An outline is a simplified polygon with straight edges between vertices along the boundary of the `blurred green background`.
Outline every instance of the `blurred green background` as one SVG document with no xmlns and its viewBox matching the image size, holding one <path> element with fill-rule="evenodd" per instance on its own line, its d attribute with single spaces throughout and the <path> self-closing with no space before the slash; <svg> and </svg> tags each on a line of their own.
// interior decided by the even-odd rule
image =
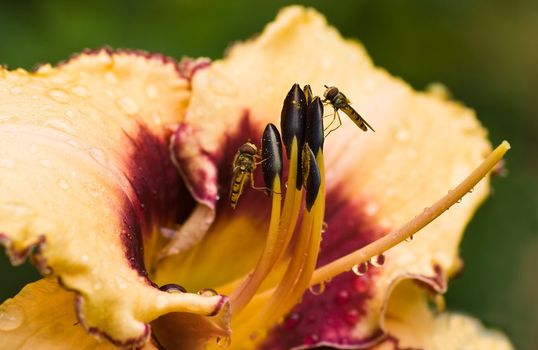
<svg viewBox="0 0 538 350">
<path fill-rule="evenodd" d="M 492 143 L 497 144 L 503 139 L 509 140 L 513 147 L 507 158 L 508 177 L 493 180 L 493 196 L 480 210 L 469 227 L 461 248 L 466 267 L 462 275 L 451 283 L 447 297 L 448 309 L 462 310 L 479 318 L 488 325 L 504 329 L 519 349 L 538 349 L 538 343 L 538 21 L 538 0 L 403 1 L 298 1 L 319 9 L 344 36 L 357 38 L 363 42 L 376 63 L 421 90 L 435 80 L 446 84 L 455 97 L 476 110 L 481 121 L 490 131 Z M 262 30 L 264 24 L 273 19 L 279 8 L 290 3 L 286 1 L 256 2 L 247 0 L 233 1 L 106 1 L 98 0 L 83 2 L 62 0 L 36 1 L 0 1 L 0 63 L 13 68 L 20 67 L 31 68 L 42 62 L 57 62 L 82 49 L 104 46 L 135 48 L 160 52 L 178 58 L 184 55 L 220 58 L 230 42 L 245 39 Z M 39 278 L 31 265 L 12 268 L 4 254 L 0 254 L 0 301 L 13 295 L 28 281 Z"/>
</svg>

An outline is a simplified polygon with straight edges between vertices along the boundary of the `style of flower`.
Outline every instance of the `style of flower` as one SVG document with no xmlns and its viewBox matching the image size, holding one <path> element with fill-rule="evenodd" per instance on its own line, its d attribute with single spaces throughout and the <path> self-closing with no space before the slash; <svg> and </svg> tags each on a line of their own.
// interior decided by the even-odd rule
<svg viewBox="0 0 538 350">
<path fill-rule="evenodd" d="M 223 61 L 185 59 L 179 63 L 160 55 L 103 49 L 80 54 L 54 68 L 47 64 L 34 71 L 0 69 L 0 238 L 13 264 L 22 263 L 28 255 L 45 277 L 0 305 L 0 346 L 7 349 L 54 348 L 101 349 L 117 347 L 183 349 L 213 347 L 281 349 L 323 346 L 382 349 L 411 348 L 448 349 L 470 344 L 477 348 L 508 349 L 512 346 L 500 333 L 483 329 L 479 323 L 463 315 L 440 312 L 447 279 L 461 268 L 458 245 L 463 229 L 488 192 L 488 181 L 479 182 L 510 147 L 505 142 L 492 153 L 484 131 L 470 110 L 435 93 L 420 93 L 373 65 L 360 44 L 342 39 L 315 10 L 293 7 L 284 9 L 259 37 L 233 47 Z M 324 83 L 340 87 L 377 131 L 364 133 L 348 119 L 323 142 L 323 104 L 312 96 L 322 94 Z M 231 185 L 233 156 L 246 140 L 265 149 L 253 176 L 257 186 L 263 183 L 259 168 L 265 168 L 269 197 L 246 186 L 234 210 L 226 197 Z M 287 160 L 279 161 L 279 129 L 270 123 L 280 125 Z M 299 126 L 296 118 L 308 118 L 306 131 Z M 427 307 L 430 300 L 437 301 L 438 311 Z M 294 82 L 308 83 L 313 90 L 303 89 Z"/>
</svg>

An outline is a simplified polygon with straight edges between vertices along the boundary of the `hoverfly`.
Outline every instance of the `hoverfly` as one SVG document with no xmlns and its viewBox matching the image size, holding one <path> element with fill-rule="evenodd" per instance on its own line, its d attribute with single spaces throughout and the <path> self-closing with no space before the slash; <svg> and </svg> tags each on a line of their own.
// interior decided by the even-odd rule
<svg viewBox="0 0 538 350">
<path fill-rule="evenodd" d="M 250 180 L 252 189 L 259 189 L 254 186 L 254 171 L 257 164 L 257 160 L 262 159 L 258 152 L 256 145 L 250 142 L 245 142 L 238 150 L 233 159 L 233 166 L 229 198 L 232 207 L 234 210 L 243 191 L 244 187 L 247 181 Z"/>
<path fill-rule="evenodd" d="M 338 127 L 332 129 L 329 133 L 337 129 L 342 123 L 338 111 L 341 110 L 359 127 L 366 132 L 368 128 L 375 132 L 375 131 L 359 114 L 354 108 L 350 106 L 350 101 L 337 87 L 324 85 L 326 89 L 324 93 L 324 98 L 323 102 L 331 104 L 334 110 L 335 117 L 337 117 L 339 122 Z M 334 118 L 330 125 L 334 122 Z"/>
</svg>

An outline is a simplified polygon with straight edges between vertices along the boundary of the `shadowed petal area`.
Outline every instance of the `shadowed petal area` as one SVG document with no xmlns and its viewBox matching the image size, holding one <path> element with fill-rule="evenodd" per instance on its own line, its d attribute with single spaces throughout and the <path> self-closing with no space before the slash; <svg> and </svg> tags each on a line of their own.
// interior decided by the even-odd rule
<svg viewBox="0 0 538 350">
<path fill-rule="evenodd" d="M 107 341 L 97 339 L 87 333 L 77 320 L 74 307 L 75 294 L 60 287 L 57 282 L 47 278 L 25 286 L 15 297 L 4 302 L 0 307 L 0 336 L 2 347 L 6 349 L 58 349 L 107 350 L 118 349 Z M 150 343 L 143 348 L 147 350 L 156 349 Z"/>
<path fill-rule="evenodd" d="M 499 331 L 485 329 L 479 321 L 463 314 L 446 312 L 438 313 L 433 312 L 428 308 L 426 297 L 422 290 L 422 287 L 410 279 L 404 279 L 397 286 L 394 294 L 387 306 L 385 321 L 385 325 L 391 336 L 382 344 L 376 347 L 375 350 L 417 348 L 434 350 L 477 349 L 508 350 L 514 348 L 509 340 Z"/>
<path fill-rule="evenodd" d="M 485 131 L 477 121 L 473 112 L 458 103 L 432 93 L 415 91 L 403 81 L 374 66 L 363 47 L 357 42 L 345 40 L 314 10 L 290 6 L 283 10 L 274 22 L 268 25 L 259 37 L 232 47 L 225 58 L 198 72 L 192 79 L 192 97 L 183 125 L 176 131 L 175 158 L 195 198 L 211 208 L 215 208 L 220 188 L 226 187 L 227 175 L 222 172 L 227 140 L 239 130 L 244 141 L 250 136 L 254 141 L 268 121 L 277 124 L 284 97 L 293 83 L 310 84 L 315 95 L 322 95 L 324 84 L 336 86 L 352 101 L 352 105 L 376 131 L 364 133 L 341 111 L 343 125 L 328 137 L 324 145 L 327 199 L 325 220 L 329 225 L 323 236 L 319 267 L 404 224 L 464 179 L 483 159 L 491 149 Z M 289 343 L 281 336 L 272 345 L 275 349 L 301 346 L 361 344 L 386 332 L 382 322 L 382 309 L 391 296 L 393 283 L 405 275 L 420 280 L 436 292 L 445 292 L 447 278 L 462 266 L 458 258 L 458 247 L 464 227 L 488 193 L 488 182 L 484 181 L 455 206 L 421 232 L 413 241 L 399 245 L 385 254 L 386 263 L 381 267 L 370 267 L 365 284 L 367 293 L 353 291 L 354 274 L 344 274 L 327 284 L 327 293 L 314 297 L 306 296 L 301 309 L 310 311 L 309 300 L 317 304 L 329 303 L 343 284 L 349 290 L 351 303 L 332 311 L 343 314 L 354 305 L 362 311 L 341 329 L 309 336 L 323 327 L 323 312 L 309 327 L 309 333 L 299 334 Z M 236 242 L 238 233 L 254 236 L 264 232 L 264 227 L 257 224 L 261 212 L 254 210 L 243 216 L 252 223 L 228 230 L 220 228 L 228 222 L 237 222 L 240 214 L 235 213 L 231 221 L 227 212 L 219 213 L 217 208 L 216 222 L 210 230 L 212 237 L 221 236 L 217 241 Z M 252 251 L 259 251 L 259 243 L 242 242 L 224 253 L 238 265 L 253 264 Z M 248 329 L 248 317 L 256 317 L 256 306 L 247 307 L 234 335 L 234 344 L 248 344 L 250 334 L 256 330 Z M 188 254 L 192 266 L 205 266 L 198 279 L 208 278 L 220 265 L 213 265 L 201 255 Z M 183 257 L 168 259 L 160 273 L 161 280 L 173 280 L 176 273 L 171 267 L 178 264 Z M 250 128 L 243 128 L 244 112 L 248 111 Z M 325 115 L 333 111 L 328 105 Z"/>
<path fill-rule="evenodd" d="M 14 263 L 18 263 L 34 248 L 34 260 L 41 271 L 58 277 L 62 286 L 77 293 L 78 318 L 83 326 L 92 333 L 102 335 L 117 345 L 134 347 L 144 345 L 150 336 L 149 322 L 170 312 L 187 312 L 205 315 L 215 315 L 226 303 L 226 298 L 218 295 L 206 296 L 189 293 L 169 293 L 161 291 L 149 280 L 147 271 L 162 239 L 158 233 L 161 226 L 172 226 L 186 217 L 193 205 L 168 155 L 169 127 L 181 120 L 189 97 L 188 82 L 181 77 L 174 62 L 162 56 L 138 52 L 110 52 L 105 49 L 77 56 L 56 68 L 46 65 L 33 72 L 0 70 L 0 235 L 0 240 Z"/>
</svg>

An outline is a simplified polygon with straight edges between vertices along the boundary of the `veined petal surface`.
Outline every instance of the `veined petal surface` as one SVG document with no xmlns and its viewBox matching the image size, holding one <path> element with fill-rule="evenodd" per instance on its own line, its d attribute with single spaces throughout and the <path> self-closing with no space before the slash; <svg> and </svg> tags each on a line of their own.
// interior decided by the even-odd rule
<svg viewBox="0 0 538 350">
<path fill-rule="evenodd" d="M 187 215 L 194 205 L 169 157 L 168 142 L 171 126 L 182 119 L 189 96 L 188 81 L 180 76 L 176 63 L 162 56 L 138 52 L 111 52 L 107 50 L 98 50 L 77 56 L 55 68 L 46 65 L 31 73 L 21 70 L 9 71 L 2 68 L 0 78 L 0 238 L 13 263 L 20 263 L 33 248 L 35 262 L 42 272 L 56 276 L 64 287 L 77 293 L 77 311 L 80 322 L 90 332 L 104 336 L 117 345 L 132 347 L 145 345 L 150 335 L 149 322 L 170 312 L 185 312 L 207 315 L 216 314 L 227 301 L 224 296 L 205 296 L 189 293 L 169 293 L 161 291 L 149 280 L 147 270 L 153 262 L 154 252 L 160 243 L 159 227 L 175 224 Z"/>
</svg>

